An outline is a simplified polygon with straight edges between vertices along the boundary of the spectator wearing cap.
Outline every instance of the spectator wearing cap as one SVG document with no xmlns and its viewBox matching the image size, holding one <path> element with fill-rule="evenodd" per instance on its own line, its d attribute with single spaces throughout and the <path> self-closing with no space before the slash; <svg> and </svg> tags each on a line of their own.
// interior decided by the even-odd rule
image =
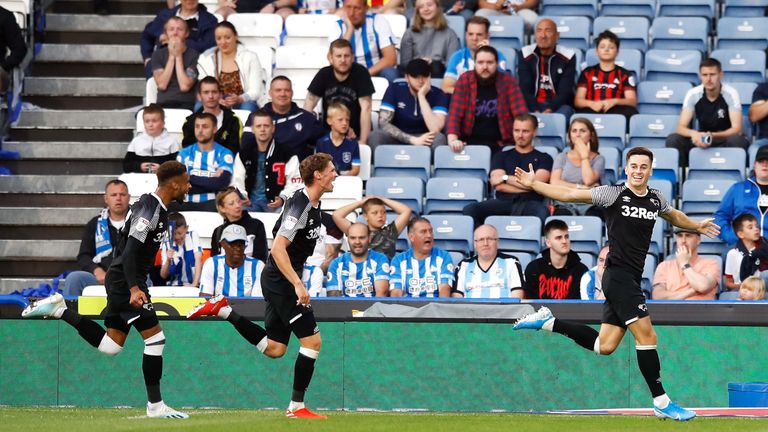
<svg viewBox="0 0 768 432">
<path fill-rule="evenodd" d="M 434 148 L 446 144 L 446 136 L 440 132 L 444 127 L 449 105 L 448 96 L 440 89 L 431 85 L 430 65 L 424 59 L 414 59 L 407 64 L 405 72 L 405 82 L 401 81 L 390 84 L 386 91 L 382 101 L 379 116 L 379 129 L 372 132 L 368 143 L 373 151 L 377 145 L 384 143 L 397 143 L 419 145 L 428 145 Z"/>
<path fill-rule="evenodd" d="M 675 232 L 676 248 L 674 258 L 665 261 L 658 266 L 654 275 L 652 289 L 652 296 L 654 300 L 715 300 L 721 273 L 720 265 L 715 259 L 698 256 L 698 248 L 701 241 L 701 236 L 697 231 L 677 228 Z"/>
<path fill-rule="evenodd" d="M 753 173 L 750 177 L 734 184 L 727 191 L 718 209 L 714 214 L 714 223 L 720 226 L 720 239 L 731 245 L 735 245 L 738 239 L 731 224 L 739 216 L 746 213 L 756 216 L 762 237 L 768 238 L 768 220 L 766 216 L 768 209 L 768 145 L 758 148 L 755 159 Z"/>
<path fill-rule="evenodd" d="M 221 235 L 220 245 L 224 252 L 223 255 L 213 256 L 204 262 L 200 284 L 200 296 L 214 296 L 222 294 L 229 297 L 262 297 L 260 278 L 264 265 L 263 261 L 246 256 L 245 251 L 247 236 L 245 228 L 236 224 L 226 226 Z"/>
</svg>

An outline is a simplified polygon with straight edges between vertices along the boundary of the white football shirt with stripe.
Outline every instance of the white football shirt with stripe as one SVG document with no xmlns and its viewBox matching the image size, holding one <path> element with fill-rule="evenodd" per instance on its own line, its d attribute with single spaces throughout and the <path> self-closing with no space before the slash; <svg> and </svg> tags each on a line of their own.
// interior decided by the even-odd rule
<svg viewBox="0 0 768 432">
<path fill-rule="evenodd" d="M 465 298 L 509 298 L 512 290 L 522 288 L 523 275 L 521 266 L 515 258 L 502 254 L 498 254 L 493 263 L 487 270 L 483 270 L 478 264 L 477 256 L 466 259 L 460 262 L 457 269 L 456 280 L 453 291 L 461 292 Z"/>
<path fill-rule="evenodd" d="M 391 264 L 390 281 L 390 290 L 398 289 L 403 290 L 403 296 L 412 297 L 439 297 L 439 285 L 444 284 L 452 285 L 454 276 L 454 267 L 449 253 L 437 248 L 433 248 L 431 254 L 422 260 L 416 259 L 413 255 L 413 248 L 394 256 Z"/>
<path fill-rule="evenodd" d="M 209 258 L 203 265 L 200 284 L 200 292 L 205 294 L 214 295 L 222 294 L 228 297 L 263 297 L 260 278 L 265 264 L 260 260 L 246 256 L 242 265 L 237 268 L 231 268 L 226 263 L 224 254 Z"/>
<path fill-rule="evenodd" d="M 341 291 L 341 295 L 347 297 L 376 297 L 375 282 L 382 280 L 389 280 L 390 267 L 388 258 L 383 254 L 369 249 L 367 259 L 358 263 L 353 261 L 352 254 L 348 252 L 333 260 L 329 267 L 326 286 L 327 291 Z"/>
</svg>

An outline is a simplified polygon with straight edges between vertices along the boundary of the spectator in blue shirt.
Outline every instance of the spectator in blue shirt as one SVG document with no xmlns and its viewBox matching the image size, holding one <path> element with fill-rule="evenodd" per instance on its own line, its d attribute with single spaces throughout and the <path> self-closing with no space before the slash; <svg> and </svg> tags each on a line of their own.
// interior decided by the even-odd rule
<svg viewBox="0 0 768 432">
<path fill-rule="evenodd" d="M 230 183 L 233 171 L 234 157 L 231 151 L 214 141 L 214 137 L 217 122 L 216 117 L 209 113 L 201 112 L 195 114 L 194 124 L 197 143 L 181 150 L 176 159 L 186 166 L 189 174 L 192 187 L 180 208 L 181 211 L 192 211 L 196 210 L 207 211 L 216 211 L 216 193 L 226 188 Z"/>
<path fill-rule="evenodd" d="M 387 297 L 389 292 L 389 276 L 390 268 L 389 261 L 386 255 L 370 249 L 369 230 L 367 224 L 355 223 L 349 227 L 347 235 L 350 251 L 337 258 L 330 264 L 327 275 L 326 291 L 328 296 L 361 297 Z"/>
<path fill-rule="evenodd" d="M 379 129 L 372 132 L 368 143 L 374 152 L 376 145 L 396 143 L 419 145 L 429 145 L 432 149 L 447 143 L 445 135 L 441 131 L 445 124 L 449 103 L 448 96 L 440 89 L 431 85 L 430 66 L 425 60 L 419 58 L 410 61 L 407 65 L 405 71 L 405 82 L 394 82 L 388 87 L 383 98 L 379 115 Z"/>
<path fill-rule="evenodd" d="M 340 175 L 355 176 L 359 174 L 360 168 L 360 158 L 359 145 L 356 139 L 346 138 L 349 131 L 350 117 L 350 110 L 343 104 L 339 102 L 334 102 L 327 108 L 326 120 L 331 129 L 330 133 L 317 140 L 316 147 L 316 153 L 325 153 L 331 155 L 332 159 L 337 171 Z"/>
<path fill-rule="evenodd" d="M 411 247 L 406 251 L 395 255 L 391 263 L 390 278 L 390 294 L 394 297 L 450 297 L 454 276 L 454 267 L 449 253 L 434 246 L 434 238 L 433 231 L 430 221 L 422 217 L 416 217 L 408 223 L 408 237 Z"/>
</svg>

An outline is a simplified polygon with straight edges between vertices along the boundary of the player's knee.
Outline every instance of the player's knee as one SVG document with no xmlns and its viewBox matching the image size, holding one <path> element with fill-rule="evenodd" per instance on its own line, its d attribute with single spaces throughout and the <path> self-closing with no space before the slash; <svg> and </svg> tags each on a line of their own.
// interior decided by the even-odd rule
<svg viewBox="0 0 768 432">
<path fill-rule="evenodd" d="M 316 334 L 314 336 L 301 341 L 301 346 L 319 352 L 322 345 L 322 341 L 320 335 Z"/>
<path fill-rule="evenodd" d="M 600 355 L 611 355 L 617 349 L 618 345 L 617 343 L 613 342 L 601 342 L 600 347 Z"/>
<path fill-rule="evenodd" d="M 274 344 L 270 343 L 266 350 L 262 353 L 271 358 L 278 358 L 283 357 L 286 352 L 287 346 L 280 344 Z"/>
<path fill-rule="evenodd" d="M 144 340 L 145 344 L 144 354 L 152 356 L 162 356 L 165 344 L 165 340 L 164 333 L 161 331 L 156 334 L 147 338 Z"/>
<path fill-rule="evenodd" d="M 107 335 L 104 335 L 98 347 L 98 350 L 103 353 L 110 356 L 115 356 L 122 351 L 123 347 L 120 345 Z"/>
</svg>

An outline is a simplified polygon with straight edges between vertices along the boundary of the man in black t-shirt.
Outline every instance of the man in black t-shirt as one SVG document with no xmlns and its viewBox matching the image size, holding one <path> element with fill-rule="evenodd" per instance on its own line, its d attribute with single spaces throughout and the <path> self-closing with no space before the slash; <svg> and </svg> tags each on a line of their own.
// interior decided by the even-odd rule
<svg viewBox="0 0 768 432">
<path fill-rule="evenodd" d="M 104 320 L 106 332 L 100 325 L 67 308 L 61 293 L 33 303 L 21 313 L 24 318 L 43 316 L 62 319 L 75 328 L 84 339 L 103 353 L 112 356 L 120 354 L 131 326 L 141 333 L 145 344 L 142 367 L 148 397 L 147 416 L 153 418 L 188 418 L 187 414 L 179 412 L 165 405 L 160 394 L 160 381 L 162 374 L 162 358 L 165 341 L 164 334 L 159 324 L 148 290 L 146 281 L 160 244 L 168 239 L 167 206 L 173 201 L 181 202 L 191 186 L 185 165 L 175 161 L 167 161 L 157 170 L 158 188 L 154 193 L 141 196 L 128 213 L 125 226 L 120 232 L 120 240 L 105 279 L 107 295 L 107 306 Z"/>
<path fill-rule="evenodd" d="M 326 115 L 327 107 L 334 102 L 342 102 L 350 111 L 350 130 L 347 137 L 357 139 L 360 144 L 367 144 L 367 140 L 372 128 L 371 117 L 371 110 L 372 96 L 375 91 L 370 75 L 365 67 L 354 62 L 354 57 L 350 41 L 343 39 L 338 39 L 331 43 L 328 55 L 330 65 L 320 69 L 308 87 L 308 93 L 304 106 L 304 110 L 312 112 L 320 100 L 322 100 L 323 119 Z"/>
<path fill-rule="evenodd" d="M 660 374 L 661 367 L 656 347 L 657 341 L 640 285 L 643 268 L 656 219 L 660 216 L 675 226 L 701 233 L 713 238 L 719 234 L 719 227 L 709 219 L 695 221 L 672 207 L 658 190 L 648 188 L 647 184 L 652 171 L 653 153 L 646 148 L 638 147 L 627 152 L 625 170 L 628 182 L 615 186 L 602 186 L 587 190 L 551 185 L 537 180 L 531 168 L 527 172 L 518 167 L 515 174 L 520 183 L 543 195 L 560 201 L 587 203 L 604 207 L 610 247 L 602 282 L 605 299 L 600 333 L 585 324 L 556 319 L 545 306 L 535 313 L 524 317 L 516 323 L 514 329 L 542 329 L 562 334 L 572 339 L 581 346 L 598 354 L 609 355 L 617 348 L 628 327 L 635 338 L 638 364 L 653 397 L 655 416 L 684 420 L 692 419 L 696 413 L 680 407 L 669 399 L 661 383 Z"/>
<path fill-rule="evenodd" d="M 309 293 L 301 278 L 305 262 L 312 255 L 321 231 L 320 197 L 325 193 L 333 191 L 333 182 L 337 176 L 331 157 L 323 152 L 308 157 L 301 162 L 300 171 L 305 188 L 298 191 L 286 201 L 283 211 L 273 230 L 274 240 L 271 253 L 261 276 L 261 284 L 266 302 L 265 329 L 241 316 L 229 306 L 226 297 L 220 296 L 213 297 L 190 312 L 187 318 L 197 318 L 203 316 L 217 316 L 230 322 L 242 336 L 264 354 L 274 359 L 285 355 L 291 332 L 296 335 L 301 345 L 296 362 L 292 397 L 285 416 L 292 418 L 325 419 L 304 407 L 304 396 L 312 377 L 315 362 L 319 354 L 321 343 L 320 333 L 310 303 Z"/>
</svg>

